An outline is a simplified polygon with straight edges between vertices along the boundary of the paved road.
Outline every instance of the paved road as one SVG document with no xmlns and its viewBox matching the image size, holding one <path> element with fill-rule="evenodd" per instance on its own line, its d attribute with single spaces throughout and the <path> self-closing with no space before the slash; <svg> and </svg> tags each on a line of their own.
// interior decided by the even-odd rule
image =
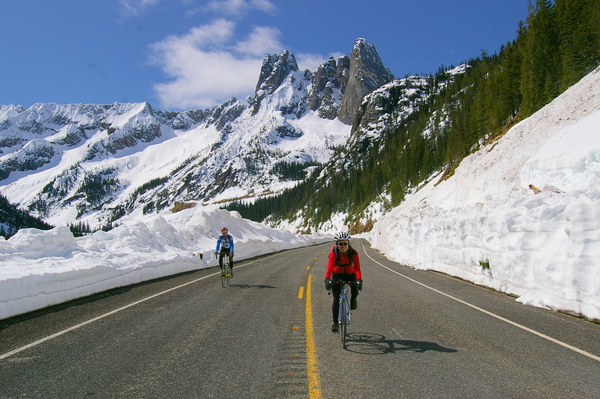
<svg viewBox="0 0 600 399">
<path fill-rule="evenodd" d="M 600 325 L 569 316 L 522 305 L 510 297 L 437 273 L 413 270 L 395 264 L 356 240 L 363 265 L 365 285 L 349 331 L 348 347 L 343 350 L 339 335 L 331 333 L 331 301 L 322 284 L 329 244 L 278 253 L 238 263 L 231 286 L 222 288 L 215 269 L 206 269 L 121 289 L 0 322 L 0 398 L 38 397 L 43 398 L 172 398 L 338 398 L 600 398 Z"/>
</svg>

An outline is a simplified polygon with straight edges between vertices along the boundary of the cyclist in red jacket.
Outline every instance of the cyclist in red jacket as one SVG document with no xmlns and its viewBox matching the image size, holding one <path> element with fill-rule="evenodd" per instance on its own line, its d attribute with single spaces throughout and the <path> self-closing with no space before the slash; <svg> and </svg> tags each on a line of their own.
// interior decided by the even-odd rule
<svg viewBox="0 0 600 399">
<path fill-rule="evenodd" d="M 363 284 L 359 257 L 357 251 L 353 249 L 349 242 L 351 237 L 347 232 L 340 232 L 335 235 L 336 244 L 329 255 L 327 268 L 325 278 L 325 287 L 328 292 L 330 289 L 333 293 L 333 302 L 332 306 L 333 318 L 332 332 L 338 332 L 339 297 L 341 293 L 341 287 L 334 283 L 337 279 L 354 282 L 351 286 L 351 310 L 357 309 L 357 296 Z"/>
</svg>

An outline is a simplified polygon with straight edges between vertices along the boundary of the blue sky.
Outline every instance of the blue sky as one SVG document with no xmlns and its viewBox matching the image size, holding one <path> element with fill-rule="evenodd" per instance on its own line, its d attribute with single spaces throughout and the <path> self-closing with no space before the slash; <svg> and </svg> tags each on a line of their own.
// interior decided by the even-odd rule
<svg viewBox="0 0 600 399">
<path fill-rule="evenodd" d="M 356 38 L 364 38 L 375 46 L 384 63 L 398 79 L 410 74 L 436 72 L 440 66 L 457 65 L 485 50 L 490 54 L 498 51 L 501 45 L 515 39 L 519 21 L 525 21 L 528 0 L 418 0 L 202 0 L 19 0 L 0 2 L 0 105 L 18 104 L 28 107 L 37 102 L 110 104 L 116 102 L 148 102 L 155 108 L 166 110 L 183 110 L 217 105 L 234 96 L 241 99 L 253 94 L 264 56 L 288 50 L 295 54 L 301 69 L 314 69 L 330 56 L 349 55 Z"/>
</svg>

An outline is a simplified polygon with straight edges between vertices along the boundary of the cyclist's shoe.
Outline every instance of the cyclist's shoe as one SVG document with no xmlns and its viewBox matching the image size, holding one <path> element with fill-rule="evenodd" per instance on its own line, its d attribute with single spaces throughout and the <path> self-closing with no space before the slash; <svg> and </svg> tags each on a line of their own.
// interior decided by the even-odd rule
<svg viewBox="0 0 600 399">
<path fill-rule="evenodd" d="M 233 270 L 230 270 L 230 277 L 233 278 Z"/>
<path fill-rule="evenodd" d="M 357 302 L 356 298 L 352 298 L 351 301 L 351 310 L 356 310 L 357 308 Z"/>
<path fill-rule="evenodd" d="M 332 328 L 331 327 L 332 332 L 338 332 L 338 323 L 333 323 Z"/>
</svg>

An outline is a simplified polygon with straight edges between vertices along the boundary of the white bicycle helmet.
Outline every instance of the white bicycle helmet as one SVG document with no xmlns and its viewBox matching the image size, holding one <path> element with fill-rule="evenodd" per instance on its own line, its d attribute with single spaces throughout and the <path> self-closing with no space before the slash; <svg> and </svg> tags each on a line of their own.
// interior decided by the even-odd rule
<svg viewBox="0 0 600 399">
<path fill-rule="evenodd" d="M 351 236 L 346 232 L 339 232 L 334 235 L 334 238 L 336 242 L 342 240 L 350 240 L 351 238 Z"/>
</svg>

